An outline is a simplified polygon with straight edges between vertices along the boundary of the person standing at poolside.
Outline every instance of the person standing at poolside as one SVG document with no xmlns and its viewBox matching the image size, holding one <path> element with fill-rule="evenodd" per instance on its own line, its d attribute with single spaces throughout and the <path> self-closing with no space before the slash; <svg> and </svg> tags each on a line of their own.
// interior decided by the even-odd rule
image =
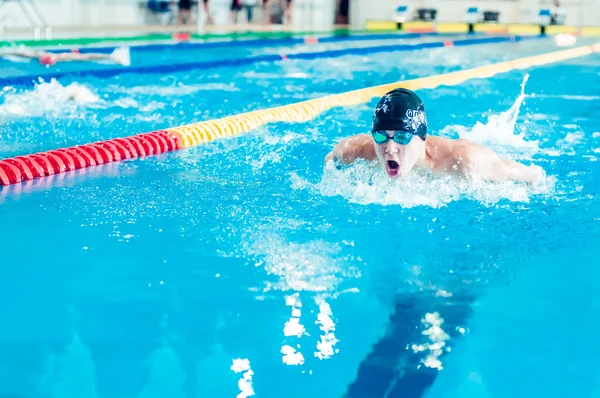
<svg viewBox="0 0 600 398">
<path fill-rule="evenodd" d="M 213 24 L 214 22 L 211 11 L 209 5 L 209 0 L 203 0 L 204 14 L 205 12 L 206 18 L 206 23 L 209 24 Z"/>
<path fill-rule="evenodd" d="M 390 178 L 397 178 L 405 176 L 415 167 L 429 170 L 438 175 L 452 174 L 474 179 L 481 179 L 496 182 L 510 180 L 530 183 L 534 183 L 544 178 L 545 174 L 541 167 L 534 165 L 528 166 L 512 160 L 503 160 L 489 148 L 465 139 L 454 140 L 427 134 L 427 121 L 423 102 L 415 93 L 407 89 L 401 88 L 391 91 L 381 98 L 374 112 L 371 134 L 363 134 L 343 139 L 325 159 L 326 162 L 333 161 L 338 165 L 349 164 L 360 158 L 371 161 L 377 160 Z"/>
<path fill-rule="evenodd" d="M 236 24 L 237 24 L 238 16 L 239 12 L 242 8 L 242 0 L 232 0 L 230 8 L 230 17 L 231 23 Z"/>
<path fill-rule="evenodd" d="M 291 24 L 292 24 L 292 16 L 293 4 L 293 0 L 286 0 L 286 3 L 284 11 L 284 23 Z"/>
<path fill-rule="evenodd" d="M 349 22 L 349 0 L 337 0 L 337 2 L 335 22 L 336 25 L 347 25 Z"/>
<path fill-rule="evenodd" d="M 263 0 L 263 20 L 265 24 L 276 23 L 285 23 L 292 24 L 292 14 L 293 0 Z M 275 11 L 273 14 L 272 5 L 274 1 L 276 4 Z M 285 1 L 285 6 L 281 3 Z"/>
<path fill-rule="evenodd" d="M 178 24 L 192 24 L 192 17 L 191 13 L 192 5 L 192 0 L 178 0 Z M 209 0 L 203 0 L 204 13 L 206 16 L 206 23 L 211 24 L 213 23 L 213 20 L 209 5 Z"/>
</svg>

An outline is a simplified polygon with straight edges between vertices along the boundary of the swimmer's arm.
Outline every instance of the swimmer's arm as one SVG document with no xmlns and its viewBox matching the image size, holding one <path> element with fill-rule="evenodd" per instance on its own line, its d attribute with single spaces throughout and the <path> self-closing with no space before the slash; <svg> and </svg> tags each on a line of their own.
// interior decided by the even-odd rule
<svg viewBox="0 0 600 398">
<path fill-rule="evenodd" d="M 78 61 L 99 60 L 113 60 L 112 56 L 109 54 L 104 54 L 88 53 L 84 54 L 78 53 L 61 53 L 56 55 L 57 61 L 67 62 L 72 61 Z"/>
<path fill-rule="evenodd" d="M 9 50 L 11 51 L 2 52 L 1 51 L 0 56 L 7 56 L 5 55 L 11 56 L 15 56 L 25 58 L 31 58 L 31 59 L 39 57 L 41 53 L 33 52 L 35 51 L 23 50 Z"/>
<path fill-rule="evenodd" d="M 368 134 L 361 134 L 344 139 L 337 144 L 333 150 L 325 157 L 325 162 L 332 160 L 336 161 L 342 164 L 349 164 L 360 158 L 367 160 L 376 160 L 376 155 L 374 147 L 373 138 Z"/>
<path fill-rule="evenodd" d="M 511 160 L 502 160 L 495 152 L 488 148 L 477 144 L 471 143 L 457 160 L 457 168 L 464 174 L 468 176 L 481 178 L 492 182 L 513 181 L 531 183 L 539 181 L 545 177 L 545 171 L 540 167 L 535 165 L 527 166 L 521 163 Z"/>
</svg>

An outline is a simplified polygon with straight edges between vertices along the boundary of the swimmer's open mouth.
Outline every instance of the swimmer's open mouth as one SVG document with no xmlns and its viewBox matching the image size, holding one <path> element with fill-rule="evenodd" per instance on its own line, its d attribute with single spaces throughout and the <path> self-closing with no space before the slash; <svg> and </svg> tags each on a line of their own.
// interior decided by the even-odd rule
<svg viewBox="0 0 600 398">
<path fill-rule="evenodd" d="M 393 160 L 388 160 L 387 163 L 389 169 L 392 170 L 397 170 L 399 167 L 399 163 Z"/>
<path fill-rule="evenodd" d="M 399 169 L 400 166 L 398 162 L 394 160 L 387 160 L 386 163 L 386 170 L 389 176 L 394 176 L 398 175 Z"/>
</svg>

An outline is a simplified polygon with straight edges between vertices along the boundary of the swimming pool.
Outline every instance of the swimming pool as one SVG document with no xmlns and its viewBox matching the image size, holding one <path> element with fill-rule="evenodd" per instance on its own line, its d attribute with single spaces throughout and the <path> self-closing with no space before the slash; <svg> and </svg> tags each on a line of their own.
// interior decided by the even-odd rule
<svg viewBox="0 0 600 398">
<path fill-rule="evenodd" d="M 512 183 L 474 185 L 418 174 L 392 184 L 365 163 L 340 171 L 323 168 L 322 158 L 340 138 L 367 130 L 374 103 L 333 109 L 304 124 L 276 123 L 241 136 L 138 161 L 111 164 L 30 190 L 17 185 L 1 189 L 2 311 L 5 326 L 0 332 L 0 393 L 37 397 L 187 397 L 234 396 L 251 390 L 262 397 L 377 397 L 592 396 L 599 393 L 594 354 L 600 350 L 593 335 L 599 310 L 596 243 L 600 237 L 599 167 L 600 125 L 597 113 L 600 56 L 596 54 L 551 65 L 466 82 L 457 86 L 418 91 L 427 106 L 432 132 L 448 136 L 465 136 L 486 144 L 509 157 L 542 164 L 550 177 L 534 188 Z M 228 68 L 153 78 L 135 75 L 79 80 L 100 99 L 89 103 L 47 100 L 48 95 L 61 96 L 65 86 L 16 88 L 3 94 L 1 157 L 120 136 L 292 102 L 367 86 L 460 69 L 557 49 L 550 38 L 527 42 L 421 50 L 380 55 L 257 64 L 254 69 Z M 526 72 L 530 75 L 524 87 L 526 97 L 519 96 Z M 446 337 L 434 329 L 439 320 Z M 434 343 L 446 343 L 439 353 Z"/>
</svg>

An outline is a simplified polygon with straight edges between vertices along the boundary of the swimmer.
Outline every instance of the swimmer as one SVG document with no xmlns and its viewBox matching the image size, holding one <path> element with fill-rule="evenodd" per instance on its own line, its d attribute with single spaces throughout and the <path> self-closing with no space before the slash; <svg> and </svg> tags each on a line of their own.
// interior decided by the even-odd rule
<svg viewBox="0 0 600 398">
<path fill-rule="evenodd" d="M 36 51 L 25 48 L 11 49 L 9 48 L 0 50 L 0 57 L 12 56 L 31 59 L 38 59 L 40 64 L 49 66 L 57 63 L 58 62 L 81 61 L 106 61 L 126 66 L 130 66 L 130 53 L 129 48 L 123 47 L 114 50 L 111 54 L 93 53 L 88 53 L 82 54 L 75 50 L 69 53 L 53 53 L 45 51 Z"/>
<path fill-rule="evenodd" d="M 531 183 L 535 183 L 545 177 L 545 172 L 541 167 L 534 165 L 528 166 L 512 160 L 503 160 L 489 148 L 465 139 L 451 139 L 427 135 L 427 121 L 423 102 L 415 93 L 407 89 L 400 88 L 387 93 L 379 102 L 374 112 L 371 134 L 361 134 L 347 138 L 338 143 L 332 152 L 326 156 L 325 162 L 333 161 L 338 165 L 349 164 L 360 158 L 372 161 L 376 159 L 391 179 L 406 176 L 414 167 L 427 169 L 438 175 L 454 174 L 472 179 L 481 179 L 494 182 L 510 180 Z"/>
</svg>

